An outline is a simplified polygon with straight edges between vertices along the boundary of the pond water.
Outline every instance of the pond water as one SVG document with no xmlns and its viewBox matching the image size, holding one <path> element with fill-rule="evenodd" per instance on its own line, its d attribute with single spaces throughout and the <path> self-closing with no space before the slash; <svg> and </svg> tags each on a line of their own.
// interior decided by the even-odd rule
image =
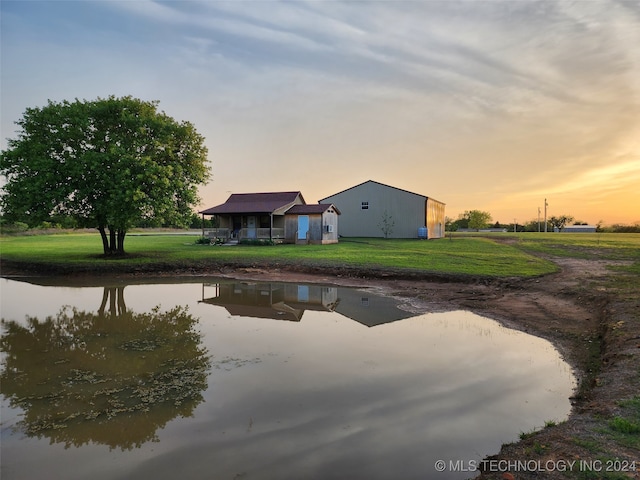
<svg viewBox="0 0 640 480">
<path fill-rule="evenodd" d="M 459 479 L 475 475 L 464 467 L 500 450 L 500 444 L 517 440 L 520 434 L 566 418 L 575 381 L 571 369 L 548 341 L 506 328 L 494 321 L 465 311 L 417 314 L 394 298 L 378 296 L 369 291 L 324 285 L 244 282 L 211 278 L 191 279 L 182 283 L 128 284 L 99 278 L 91 285 L 56 285 L 52 279 L 29 282 L 1 279 L 2 353 L 2 472 L 2 480 L 44 478 L 86 479 L 150 478 L 265 479 Z M 457 462 L 459 471 L 436 472 L 435 461 Z"/>
</svg>

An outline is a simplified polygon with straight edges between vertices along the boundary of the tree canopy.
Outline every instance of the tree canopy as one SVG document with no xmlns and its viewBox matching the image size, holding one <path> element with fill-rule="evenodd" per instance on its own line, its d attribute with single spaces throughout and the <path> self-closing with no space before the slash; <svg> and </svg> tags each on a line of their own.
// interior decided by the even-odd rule
<svg viewBox="0 0 640 480">
<path fill-rule="evenodd" d="M 488 212 L 477 210 L 472 210 L 464 213 L 469 220 L 469 228 L 475 229 L 479 229 L 486 228 L 491 221 L 493 216 Z"/>
<path fill-rule="evenodd" d="M 559 231 L 560 231 L 569 223 L 574 220 L 574 217 L 569 215 L 563 215 L 559 216 L 552 216 L 548 221 L 551 226 Z"/>
<path fill-rule="evenodd" d="M 477 210 L 473 210 L 469 211 L 465 211 L 463 214 L 459 214 L 458 219 L 454 221 L 449 220 L 450 226 L 453 230 L 457 230 L 461 228 L 466 228 L 478 230 L 487 227 L 492 218 L 491 214 L 488 212 Z"/>
<path fill-rule="evenodd" d="M 487 227 L 492 219 L 491 213 L 478 210 L 470 210 L 458 215 L 458 219 L 454 221 L 448 217 L 446 220 L 447 230 L 456 231 L 460 229 L 470 229 L 479 230 Z"/>
<path fill-rule="evenodd" d="M 143 101 L 129 96 L 120 98 L 112 96 L 106 99 L 65 101 L 58 103 L 51 101 L 43 108 L 28 108 L 17 123 L 21 128 L 16 139 L 8 139 L 8 148 L 0 155 L 0 173 L 6 177 L 1 203 L 5 217 L 33 224 L 49 219 L 53 214 L 74 217 L 80 226 L 97 228 L 101 234 L 105 253 L 124 253 L 124 240 L 127 230 L 140 221 L 152 220 L 186 226 L 192 215 L 192 206 L 198 202 L 197 187 L 208 180 L 210 173 L 204 139 L 188 121 L 178 122 L 159 110 L 157 101 Z"/>
</svg>

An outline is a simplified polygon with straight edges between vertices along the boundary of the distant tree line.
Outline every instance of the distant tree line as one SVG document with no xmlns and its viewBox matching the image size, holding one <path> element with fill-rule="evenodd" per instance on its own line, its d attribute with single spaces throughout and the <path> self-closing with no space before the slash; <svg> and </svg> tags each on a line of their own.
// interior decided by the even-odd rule
<svg viewBox="0 0 640 480">
<path fill-rule="evenodd" d="M 481 230 L 490 229 L 514 231 L 514 223 L 493 222 L 491 213 L 477 210 L 470 210 L 460 214 L 456 220 L 446 216 L 445 223 L 446 231 L 473 230 Z M 588 223 L 578 220 L 577 222 L 574 217 L 570 215 L 562 215 L 558 216 L 552 216 L 547 219 L 547 232 L 554 232 L 556 228 L 560 231 L 568 225 L 588 225 Z M 615 224 L 608 226 L 604 226 L 602 220 L 596 224 L 596 232 L 619 233 L 640 233 L 640 221 L 629 225 L 623 224 Z M 544 220 L 533 219 L 523 224 L 515 222 L 515 232 L 544 232 Z"/>
<path fill-rule="evenodd" d="M 21 218 L 21 222 L 6 216 L 0 216 L 0 227 L 3 233 L 14 233 L 32 230 L 65 229 L 78 229 L 83 227 L 73 216 L 55 215 L 45 220 L 37 219 Z M 192 229 L 209 228 L 215 227 L 214 221 L 209 219 L 202 219 L 202 216 L 193 211 L 186 225 L 167 222 L 162 222 L 155 219 L 142 219 L 134 224 L 132 228 L 188 228 Z"/>
<path fill-rule="evenodd" d="M 72 216 L 54 215 L 43 221 L 39 220 L 31 221 L 27 218 L 22 218 L 26 221 L 17 221 L 6 216 L 0 216 L 0 228 L 3 233 L 16 233 L 30 230 L 55 229 L 74 229 L 83 228 Z M 459 215 L 456 221 L 447 216 L 445 220 L 446 231 L 457 231 L 461 229 L 501 229 L 513 232 L 514 228 L 514 223 L 491 222 L 491 215 L 487 212 L 482 212 L 486 216 L 476 215 L 469 215 L 469 211 Z M 640 221 L 633 224 L 614 224 L 605 227 L 601 221 L 596 224 L 596 232 L 617 233 L 640 233 Z M 193 211 L 186 227 L 190 229 L 215 228 L 215 220 L 203 218 L 197 213 Z M 138 222 L 132 227 L 137 228 L 185 228 L 185 224 L 175 224 L 168 222 L 160 222 L 156 220 L 145 219 Z M 538 232 L 538 219 L 533 219 L 523 224 L 516 223 L 516 232 Z M 554 216 L 548 219 L 547 230 L 552 233 L 558 224 L 554 222 Z M 587 225 L 587 222 L 575 221 L 571 225 Z M 544 231 L 544 222 L 540 221 L 540 231 Z"/>
<path fill-rule="evenodd" d="M 631 225 L 621 224 L 614 224 L 610 226 L 599 227 L 598 231 L 610 233 L 640 233 L 640 222 Z"/>
</svg>

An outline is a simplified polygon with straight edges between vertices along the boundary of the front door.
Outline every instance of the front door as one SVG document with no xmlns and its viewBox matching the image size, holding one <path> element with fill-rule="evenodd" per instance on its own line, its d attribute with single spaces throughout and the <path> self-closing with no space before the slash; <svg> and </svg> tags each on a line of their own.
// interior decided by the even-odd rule
<svg viewBox="0 0 640 480">
<path fill-rule="evenodd" d="M 297 239 L 300 240 L 305 240 L 307 239 L 307 235 L 309 228 L 309 216 L 305 215 L 299 215 L 298 218 L 298 234 Z"/>
<path fill-rule="evenodd" d="M 256 216 L 248 216 L 247 219 L 247 237 L 253 239 L 255 239 L 257 235 L 256 234 Z"/>
</svg>

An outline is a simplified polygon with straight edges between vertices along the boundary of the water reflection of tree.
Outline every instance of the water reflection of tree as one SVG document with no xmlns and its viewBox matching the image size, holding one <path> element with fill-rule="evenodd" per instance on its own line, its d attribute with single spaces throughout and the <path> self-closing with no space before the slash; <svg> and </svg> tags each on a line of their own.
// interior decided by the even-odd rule
<svg viewBox="0 0 640 480">
<path fill-rule="evenodd" d="M 41 320 L 35 317 L 26 318 L 26 324 L 2 319 L 4 333 L 0 341 L 0 346 L 6 357 L 0 376 L 3 394 L 12 406 L 24 409 L 24 416 L 17 426 L 28 435 L 48 438 L 52 441 L 77 446 L 92 442 L 108 445 L 112 448 L 131 449 L 156 438 L 156 431 L 173 418 L 191 416 L 196 406 L 203 400 L 202 393 L 207 387 L 206 377 L 211 365 L 206 350 L 201 344 L 201 336 L 195 329 L 197 320 L 183 307 L 177 307 L 162 313 L 157 306 L 151 312 L 140 314 L 127 311 L 121 289 L 106 289 L 98 314 L 66 307 L 54 316 Z M 105 315 L 106 300 L 111 298 L 109 315 Z"/>
<path fill-rule="evenodd" d="M 98 312 L 101 316 L 105 314 L 105 307 L 109 301 L 109 311 L 111 316 L 121 315 L 127 312 L 126 305 L 124 299 L 124 286 L 119 287 L 104 287 L 103 297 Z"/>
</svg>

